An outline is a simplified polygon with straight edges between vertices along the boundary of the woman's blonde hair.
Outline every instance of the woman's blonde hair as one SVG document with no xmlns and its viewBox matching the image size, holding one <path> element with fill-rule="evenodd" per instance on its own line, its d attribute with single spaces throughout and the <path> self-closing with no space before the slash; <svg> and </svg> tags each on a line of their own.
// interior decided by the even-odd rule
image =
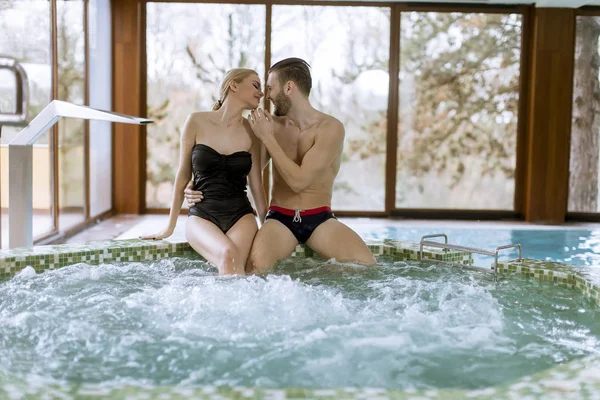
<svg viewBox="0 0 600 400">
<path fill-rule="evenodd" d="M 258 75 L 258 73 L 252 69 L 242 68 L 235 68 L 228 71 L 225 76 L 221 85 L 220 91 L 219 98 L 214 104 L 212 109 L 215 111 L 219 109 L 223 104 L 227 95 L 228 95 L 230 88 L 232 82 L 240 83 L 244 81 L 248 76 L 254 75 Z"/>
</svg>

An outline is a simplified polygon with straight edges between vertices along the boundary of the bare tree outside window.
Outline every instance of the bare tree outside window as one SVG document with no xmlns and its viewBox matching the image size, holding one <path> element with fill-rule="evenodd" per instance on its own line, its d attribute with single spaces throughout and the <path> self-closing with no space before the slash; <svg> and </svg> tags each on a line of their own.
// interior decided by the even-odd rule
<svg viewBox="0 0 600 400">
<path fill-rule="evenodd" d="M 385 147 L 387 132 L 387 114 L 389 83 L 389 47 L 390 13 L 389 8 L 369 7 L 306 6 L 292 6 L 274 5 L 273 10 L 272 49 L 272 61 L 276 62 L 286 57 L 299 57 L 305 59 L 312 66 L 313 88 L 310 98 L 311 102 L 316 108 L 337 118 L 345 124 L 346 134 L 341 169 L 334 186 L 332 207 L 337 210 L 362 210 L 383 211 L 385 207 Z"/>
<path fill-rule="evenodd" d="M 409 12 L 401 15 L 400 94 L 396 204 L 397 208 L 418 208 L 491 209 L 514 210 L 514 198 L 520 62 L 522 29 L 521 16 L 516 14 Z"/>
<path fill-rule="evenodd" d="M 58 124 L 58 131 L 59 207 L 59 230 L 65 230 L 85 221 L 86 190 L 84 136 L 84 121 L 77 119 L 61 119 Z M 77 104 L 85 104 L 85 43 L 84 20 L 84 0 L 58 0 L 57 5 L 57 53 L 58 75 L 58 99 Z"/>
<path fill-rule="evenodd" d="M 148 117 L 156 122 L 147 129 L 147 168 L 146 205 L 150 208 L 169 208 L 179 154 L 179 141 L 181 130 L 187 116 L 193 111 L 208 111 L 217 98 L 221 81 L 226 71 L 232 68 L 243 67 L 256 69 L 262 79 L 264 75 L 265 20 L 265 5 L 206 4 L 147 3 L 147 75 Z"/>
</svg>

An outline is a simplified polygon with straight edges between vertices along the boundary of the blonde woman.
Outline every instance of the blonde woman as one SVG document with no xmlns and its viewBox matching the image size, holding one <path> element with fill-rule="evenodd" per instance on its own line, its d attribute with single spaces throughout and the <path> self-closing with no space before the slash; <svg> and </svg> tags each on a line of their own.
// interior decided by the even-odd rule
<svg viewBox="0 0 600 400">
<path fill-rule="evenodd" d="M 266 200 L 261 178 L 260 157 L 261 143 L 254 134 L 247 120 L 242 115 L 243 110 L 256 109 L 263 95 L 258 74 L 252 69 L 237 68 L 228 71 L 221 85 L 220 96 L 212 111 L 191 113 L 186 120 L 181 136 L 179 165 L 175 181 L 168 226 L 158 234 L 148 235 L 140 238 L 159 240 L 169 236 L 173 233 L 182 204 L 186 185 L 193 179 L 193 189 L 203 192 L 203 199 L 189 209 L 185 232 L 187 241 L 203 257 L 218 268 L 220 274 L 245 274 L 244 267 L 258 227 L 246 191 L 247 176 L 260 222 L 264 221 L 266 210 Z"/>
</svg>

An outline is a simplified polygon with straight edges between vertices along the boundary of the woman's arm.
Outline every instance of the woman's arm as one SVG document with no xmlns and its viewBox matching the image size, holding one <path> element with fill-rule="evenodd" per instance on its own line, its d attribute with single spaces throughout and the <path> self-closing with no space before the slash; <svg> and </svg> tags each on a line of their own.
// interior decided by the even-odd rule
<svg viewBox="0 0 600 400">
<path fill-rule="evenodd" d="M 258 216 L 261 224 L 264 223 L 264 219 L 266 215 L 267 209 L 266 198 L 262 178 L 262 174 L 263 166 L 261 165 L 263 160 L 262 148 L 263 146 L 261 141 L 257 138 L 248 126 L 248 131 L 252 138 L 252 146 L 251 150 L 252 160 L 252 167 L 249 176 L 249 182 L 251 191 L 257 211 Z"/>
<path fill-rule="evenodd" d="M 195 123 L 190 115 L 186 120 L 181 134 L 180 143 L 180 152 L 179 165 L 174 184 L 169 220 L 167 227 L 157 234 L 152 235 L 142 236 L 141 239 L 152 239 L 159 240 L 170 236 L 174 231 L 181 208 L 184 196 L 183 192 L 187 184 L 191 179 L 192 171 L 191 158 L 193 147 L 195 143 L 196 130 Z"/>
<path fill-rule="evenodd" d="M 271 158 L 270 155 L 267 150 L 266 146 L 262 142 L 260 143 L 261 149 L 261 170 L 264 170 L 265 168 L 268 164 Z"/>
</svg>

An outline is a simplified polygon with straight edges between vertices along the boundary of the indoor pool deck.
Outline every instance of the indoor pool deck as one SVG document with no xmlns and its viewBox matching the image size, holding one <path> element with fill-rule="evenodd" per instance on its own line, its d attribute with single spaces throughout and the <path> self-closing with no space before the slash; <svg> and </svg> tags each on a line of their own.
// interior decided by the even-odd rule
<svg viewBox="0 0 600 400">
<path fill-rule="evenodd" d="M 592 355 L 551 369 L 535 375 L 523 377 L 519 381 L 483 389 L 462 391 L 453 389 L 398 391 L 372 388 L 304 389 L 224 388 L 206 386 L 198 388 L 158 387 L 104 387 L 97 385 L 60 386 L 56 384 L 46 385 L 39 382 L 22 381 L 0 375 L 0 398 L 12 398 L 16 393 L 37 398 L 53 393 L 62 398 L 123 398 L 132 399 L 165 398 L 232 399 L 255 398 L 283 399 L 314 398 L 339 399 L 408 399 L 412 398 L 429 399 L 451 399 L 462 398 L 493 399 L 536 398 L 543 399 L 600 398 L 600 355 Z M 124 239 L 91 242 L 83 244 L 71 243 L 0 251 L 0 280 L 8 279 L 29 266 L 39 273 L 82 262 L 92 265 L 113 262 L 151 261 L 166 257 L 184 256 L 193 258 L 195 254 L 183 238 L 183 224 L 179 224 L 175 234 L 165 241 L 144 241 L 137 239 L 128 239 L 157 228 L 157 219 L 151 217 L 132 225 L 119 236 Z M 499 273 L 539 279 L 548 283 L 576 287 L 600 305 L 600 275 L 593 269 L 525 258 L 522 262 L 504 262 L 499 265 Z M 396 260 L 418 260 L 419 243 L 384 239 L 367 241 L 374 254 Z M 473 264 L 473 255 L 467 252 L 434 250 L 428 249 L 423 258 L 467 265 Z M 313 255 L 310 249 L 299 244 L 292 257 L 309 257 Z M 359 232 L 361 220 L 347 222 Z M 373 220 L 365 220 L 361 223 L 369 223 Z"/>
</svg>

